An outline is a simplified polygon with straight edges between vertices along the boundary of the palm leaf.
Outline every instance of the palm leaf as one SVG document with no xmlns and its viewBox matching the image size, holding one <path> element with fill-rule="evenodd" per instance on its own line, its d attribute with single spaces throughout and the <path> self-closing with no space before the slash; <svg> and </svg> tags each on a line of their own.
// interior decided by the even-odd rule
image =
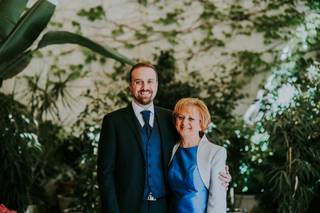
<svg viewBox="0 0 320 213">
<path fill-rule="evenodd" d="M 26 6 L 27 2 L 27 0 L 0 0 L 0 42 L 4 40 L 7 37 L 18 21 L 21 14 Z"/>
<path fill-rule="evenodd" d="M 0 48 L 0 63 L 5 61 L 14 57 L 25 50 L 32 45 L 32 44 L 42 31 L 47 25 L 53 13 L 55 8 L 54 4 L 46 0 L 39 0 L 34 4 L 32 8 L 28 10 L 24 16 L 20 19 L 16 26 L 10 34 L 9 36 L 4 42 Z"/>
<path fill-rule="evenodd" d="M 112 58 L 123 63 L 134 65 L 135 63 L 134 61 L 120 54 L 116 51 L 113 49 L 109 47 L 104 47 L 101 45 L 87 38 L 77 34 L 65 31 L 52 31 L 47 33 L 42 37 L 42 38 L 38 45 L 38 48 L 42 48 L 49 45 L 62 44 L 70 43 L 73 44 L 77 44 L 85 47 L 106 57 Z"/>
</svg>

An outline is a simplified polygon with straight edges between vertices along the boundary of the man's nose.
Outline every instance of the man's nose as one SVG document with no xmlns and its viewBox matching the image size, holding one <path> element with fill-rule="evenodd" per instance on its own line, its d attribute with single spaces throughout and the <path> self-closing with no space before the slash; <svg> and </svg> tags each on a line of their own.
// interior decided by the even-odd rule
<svg viewBox="0 0 320 213">
<path fill-rule="evenodd" d="M 142 87 L 143 89 L 147 89 L 150 88 L 149 84 L 146 82 L 142 82 Z"/>
</svg>

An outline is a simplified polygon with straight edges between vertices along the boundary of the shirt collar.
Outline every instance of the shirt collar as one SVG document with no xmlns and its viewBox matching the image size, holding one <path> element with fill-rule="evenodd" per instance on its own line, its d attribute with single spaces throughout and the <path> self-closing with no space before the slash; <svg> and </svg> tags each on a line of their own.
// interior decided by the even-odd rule
<svg viewBox="0 0 320 213">
<path fill-rule="evenodd" d="M 148 110 L 152 113 L 150 113 L 150 118 L 149 123 L 153 128 L 154 118 L 154 104 L 152 103 L 149 105 L 144 107 L 140 105 L 138 105 L 133 99 L 132 101 L 132 105 L 135 115 L 139 121 L 139 123 L 140 123 L 142 127 L 144 124 L 143 118 L 141 112 L 144 110 Z"/>
</svg>

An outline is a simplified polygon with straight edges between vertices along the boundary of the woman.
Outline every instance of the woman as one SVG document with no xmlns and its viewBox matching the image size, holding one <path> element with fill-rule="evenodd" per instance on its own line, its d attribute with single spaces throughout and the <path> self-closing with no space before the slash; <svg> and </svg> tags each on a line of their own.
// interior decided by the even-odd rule
<svg viewBox="0 0 320 213">
<path fill-rule="evenodd" d="M 195 98 L 183 98 L 176 103 L 174 110 L 174 120 L 176 129 L 180 136 L 179 142 L 174 146 L 173 151 L 169 165 L 169 185 L 173 195 L 173 204 L 172 208 L 174 213 L 226 213 L 226 192 L 225 188 L 218 179 L 219 171 L 225 170 L 226 150 L 222 147 L 209 142 L 204 133 L 210 122 L 210 114 L 204 102 Z"/>
</svg>

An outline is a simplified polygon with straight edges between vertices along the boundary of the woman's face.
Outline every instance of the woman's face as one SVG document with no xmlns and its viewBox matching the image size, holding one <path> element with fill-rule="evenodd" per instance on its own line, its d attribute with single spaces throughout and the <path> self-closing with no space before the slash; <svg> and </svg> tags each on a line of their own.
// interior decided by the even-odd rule
<svg viewBox="0 0 320 213">
<path fill-rule="evenodd" d="M 192 106 L 186 106 L 181 109 L 176 115 L 176 124 L 175 126 L 177 131 L 181 137 L 199 137 L 199 131 L 201 131 L 200 116 L 200 114 L 197 108 L 191 105 Z"/>
</svg>

